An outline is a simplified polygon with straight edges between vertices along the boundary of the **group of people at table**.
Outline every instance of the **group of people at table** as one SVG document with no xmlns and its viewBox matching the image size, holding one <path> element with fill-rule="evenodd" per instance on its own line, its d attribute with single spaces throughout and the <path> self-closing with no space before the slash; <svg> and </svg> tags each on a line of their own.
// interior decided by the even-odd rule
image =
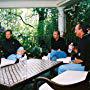
<svg viewBox="0 0 90 90">
<path fill-rule="evenodd" d="M 90 70 L 90 54 L 89 56 L 90 52 L 90 33 L 89 35 L 90 28 L 87 24 L 86 26 L 85 23 L 79 23 L 75 26 L 75 30 L 74 30 L 77 37 L 81 39 L 80 40 L 77 47 L 73 46 L 72 47 L 72 51 L 76 52 L 75 53 L 75 57 L 72 63 L 66 64 L 59 66 L 58 70 L 58 74 L 60 74 L 67 70 L 85 71 Z M 10 30 L 6 30 L 5 33 L 5 39 L 1 40 L 0 41 L 0 50 L 2 50 L 4 54 L 3 53 L 3 57 L 2 57 L 1 56 L 0 61 L 2 61 L 2 58 L 8 59 L 6 60 L 12 60 L 16 62 L 19 61 L 20 58 L 23 58 L 26 51 L 26 49 L 25 51 L 23 47 L 19 42 L 19 41 L 12 37 L 12 31 Z M 50 60 L 55 61 L 60 58 L 65 58 L 67 57 L 67 53 L 65 52 L 66 50 L 66 44 L 64 38 L 61 38 L 60 36 L 60 32 L 58 31 L 54 31 L 53 34 L 53 38 L 51 40 L 51 47 L 50 49 L 51 51 L 49 55 L 50 55 Z"/>
<path fill-rule="evenodd" d="M 90 26 L 88 24 L 82 23 L 78 23 L 75 27 L 74 31 L 76 36 L 77 37 L 79 38 L 79 42 L 77 46 L 74 46 L 73 42 L 69 45 L 68 46 L 69 48 L 68 47 L 67 51 L 71 52 L 74 52 L 73 59 L 70 63 L 59 66 L 58 70 L 58 74 L 60 74 L 64 72 L 65 71 L 69 70 L 82 71 L 86 71 L 90 70 Z M 56 61 L 58 58 L 65 58 L 69 55 L 67 55 L 65 43 L 64 39 L 60 37 L 60 35 L 59 31 L 54 31 L 53 35 L 53 39 L 51 41 L 51 47 L 50 60 Z M 73 49 L 71 51 L 68 49 Z M 70 46 L 71 45 L 73 46 Z"/>
</svg>

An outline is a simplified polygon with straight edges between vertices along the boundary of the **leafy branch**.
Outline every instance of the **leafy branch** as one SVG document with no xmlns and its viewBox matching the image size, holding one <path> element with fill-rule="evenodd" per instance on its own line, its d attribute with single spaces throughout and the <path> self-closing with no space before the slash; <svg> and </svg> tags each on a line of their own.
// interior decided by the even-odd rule
<svg viewBox="0 0 90 90">
<path fill-rule="evenodd" d="M 32 25 L 27 23 L 23 20 L 22 16 L 19 15 L 14 13 L 9 12 L 9 14 L 12 14 L 20 18 L 24 24 L 29 26 L 33 28 L 35 27 L 33 26 Z"/>
</svg>

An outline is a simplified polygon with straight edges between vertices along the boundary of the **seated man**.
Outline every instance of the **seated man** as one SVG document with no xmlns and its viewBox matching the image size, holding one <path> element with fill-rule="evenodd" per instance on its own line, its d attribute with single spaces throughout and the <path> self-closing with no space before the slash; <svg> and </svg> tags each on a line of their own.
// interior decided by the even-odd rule
<svg viewBox="0 0 90 90">
<path fill-rule="evenodd" d="M 12 37 L 12 31 L 11 30 L 7 30 L 5 33 L 6 38 L 2 41 L 1 45 L 2 47 L 1 48 L 4 54 L 3 56 L 7 59 L 8 59 L 12 60 L 17 61 L 17 59 L 20 59 L 25 52 L 24 48 L 22 46 L 19 42 L 20 41 L 18 41 Z"/>
<path fill-rule="evenodd" d="M 82 23 L 78 24 L 77 24 L 75 28 L 75 32 L 76 36 L 80 38 L 80 41 L 76 50 L 74 47 L 73 49 L 77 54 L 76 59 L 70 64 L 61 65 L 58 69 L 58 74 L 60 74 L 65 71 L 68 70 L 74 70 L 79 71 L 90 70 L 90 35 L 86 33 L 88 32 L 87 31 L 88 27 L 84 26 L 86 25 Z"/>
<path fill-rule="evenodd" d="M 51 47 L 50 60 L 56 61 L 56 59 L 61 58 L 66 58 L 67 56 L 67 54 L 65 52 L 66 45 L 64 39 L 60 37 L 60 32 L 58 31 L 54 31 L 53 34 L 53 38 L 51 40 Z"/>
</svg>

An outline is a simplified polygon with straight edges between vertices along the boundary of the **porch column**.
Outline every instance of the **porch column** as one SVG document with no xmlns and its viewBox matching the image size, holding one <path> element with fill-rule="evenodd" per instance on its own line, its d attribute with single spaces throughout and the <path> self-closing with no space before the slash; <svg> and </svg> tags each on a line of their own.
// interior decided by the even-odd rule
<svg viewBox="0 0 90 90">
<path fill-rule="evenodd" d="M 63 37 L 64 33 L 66 30 L 66 18 L 64 12 L 64 8 L 66 7 L 58 7 L 58 29 L 60 32 L 60 36 Z"/>
</svg>

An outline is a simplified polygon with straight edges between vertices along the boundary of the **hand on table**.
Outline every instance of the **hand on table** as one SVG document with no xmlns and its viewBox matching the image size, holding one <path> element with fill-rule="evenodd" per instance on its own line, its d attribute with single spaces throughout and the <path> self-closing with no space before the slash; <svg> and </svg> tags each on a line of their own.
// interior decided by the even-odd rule
<svg viewBox="0 0 90 90">
<path fill-rule="evenodd" d="M 18 53 L 16 54 L 20 54 L 22 55 L 27 51 L 25 50 L 20 50 L 16 52 Z"/>
</svg>

